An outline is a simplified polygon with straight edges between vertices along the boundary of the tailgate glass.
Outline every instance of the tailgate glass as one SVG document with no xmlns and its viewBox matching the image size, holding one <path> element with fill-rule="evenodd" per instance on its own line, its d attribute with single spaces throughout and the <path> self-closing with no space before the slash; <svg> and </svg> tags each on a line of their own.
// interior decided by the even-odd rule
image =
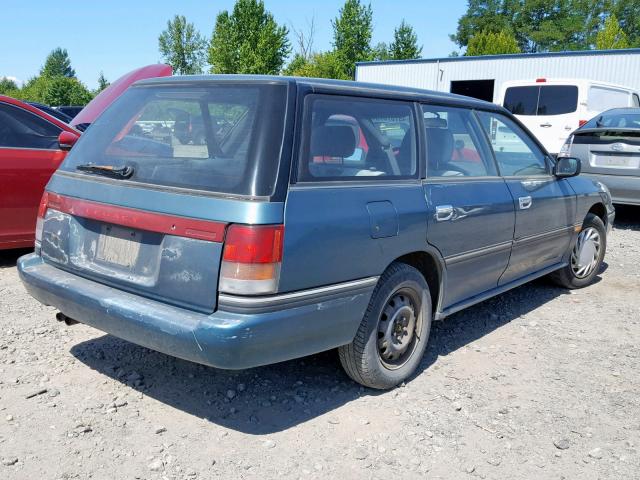
<svg viewBox="0 0 640 480">
<path fill-rule="evenodd" d="M 127 180 L 135 182 L 249 196 L 271 196 L 275 185 L 282 144 L 286 106 L 286 85 L 231 84 L 227 83 L 201 85 L 194 83 L 188 85 L 131 87 L 84 133 L 60 169 L 80 173 L 79 166 L 105 166 L 116 169 L 131 166 L 133 173 Z"/>
</svg>

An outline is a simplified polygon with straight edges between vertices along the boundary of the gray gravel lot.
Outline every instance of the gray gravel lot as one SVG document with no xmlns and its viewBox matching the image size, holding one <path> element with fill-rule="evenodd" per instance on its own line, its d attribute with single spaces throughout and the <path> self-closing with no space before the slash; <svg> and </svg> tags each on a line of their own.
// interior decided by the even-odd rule
<svg viewBox="0 0 640 480">
<path fill-rule="evenodd" d="M 616 226 L 609 240 L 605 270 L 596 284 L 578 291 L 566 291 L 540 280 L 463 311 L 434 326 L 428 350 L 418 375 L 404 386 L 388 392 L 367 391 L 346 379 L 334 351 L 272 366 L 237 372 L 220 371 L 168 357 L 83 326 L 65 327 L 54 320 L 55 309 L 42 306 L 27 295 L 18 279 L 15 264 L 18 252 L 0 254 L 0 479 L 253 478 L 388 478 L 603 479 L 640 479 L 640 208 L 619 208 Z"/>
</svg>

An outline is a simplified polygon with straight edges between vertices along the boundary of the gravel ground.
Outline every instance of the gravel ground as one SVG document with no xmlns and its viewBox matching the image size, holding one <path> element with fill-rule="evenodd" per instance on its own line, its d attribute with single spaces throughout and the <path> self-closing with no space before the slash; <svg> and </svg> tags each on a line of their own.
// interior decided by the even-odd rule
<svg viewBox="0 0 640 480">
<path fill-rule="evenodd" d="M 251 478 L 391 478 L 423 478 L 570 479 L 640 479 L 640 209 L 619 209 L 617 225 L 609 239 L 606 268 L 597 284 L 578 291 L 564 291 L 543 280 L 524 286 L 455 315 L 434 326 L 428 350 L 417 377 L 389 393 L 366 390 L 349 381 L 332 352 L 267 367 L 237 372 L 221 371 L 178 360 L 126 342 L 82 325 L 67 327 L 54 321 L 54 310 L 40 305 L 25 293 L 15 269 L 16 252 L 0 254 L 0 479 Z"/>
</svg>

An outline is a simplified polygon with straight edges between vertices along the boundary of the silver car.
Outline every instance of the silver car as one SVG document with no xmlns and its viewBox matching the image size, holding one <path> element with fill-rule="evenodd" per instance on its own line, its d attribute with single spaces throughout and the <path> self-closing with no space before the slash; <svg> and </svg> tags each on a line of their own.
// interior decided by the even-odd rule
<svg viewBox="0 0 640 480">
<path fill-rule="evenodd" d="M 611 192 L 613 202 L 619 204 L 640 205 L 640 108 L 617 108 L 606 111 L 590 120 L 572 134 L 562 148 L 558 156 L 573 157 L 580 159 L 582 164 L 582 175 L 592 177 L 606 185 Z"/>
</svg>

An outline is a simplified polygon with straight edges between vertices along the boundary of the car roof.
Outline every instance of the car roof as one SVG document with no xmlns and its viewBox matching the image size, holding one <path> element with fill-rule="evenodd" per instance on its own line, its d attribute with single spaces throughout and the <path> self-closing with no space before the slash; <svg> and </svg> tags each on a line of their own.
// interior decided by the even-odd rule
<svg viewBox="0 0 640 480">
<path fill-rule="evenodd" d="M 135 83 L 136 87 L 183 84 L 191 86 L 200 84 L 204 85 L 212 83 L 247 83 L 286 84 L 307 87 L 315 93 L 325 93 L 375 97 L 399 99 L 432 103 L 441 103 L 458 106 L 506 112 L 502 107 L 489 102 L 469 97 L 448 93 L 408 87 L 361 82 L 345 80 L 320 79 L 316 78 L 277 76 L 261 75 L 197 75 L 195 76 L 177 76 L 157 78 L 142 80 Z"/>
</svg>

